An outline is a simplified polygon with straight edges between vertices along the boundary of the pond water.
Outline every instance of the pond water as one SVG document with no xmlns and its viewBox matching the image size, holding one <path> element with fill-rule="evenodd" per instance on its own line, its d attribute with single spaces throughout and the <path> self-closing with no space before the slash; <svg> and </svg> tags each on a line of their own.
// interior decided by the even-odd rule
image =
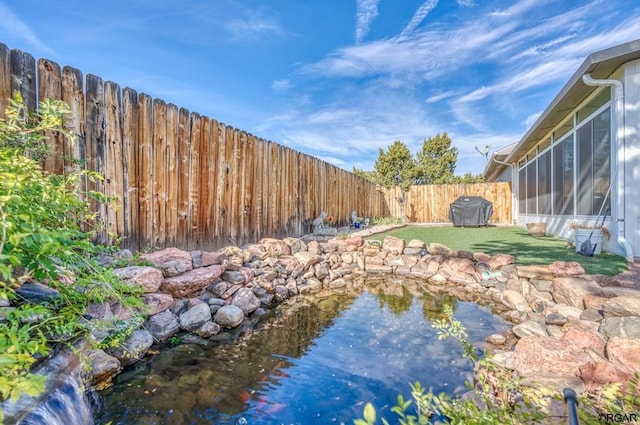
<svg viewBox="0 0 640 425">
<path fill-rule="evenodd" d="M 441 341 L 431 323 L 442 316 L 442 308 L 446 303 L 454 305 L 454 316 L 466 326 L 470 342 L 481 344 L 488 335 L 505 330 L 508 326 L 487 307 L 460 301 L 449 295 L 424 293 L 416 296 L 402 287 L 395 295 L 374 294 L 366 291 L 358 296 L 335 295 L 317 302 L 275 311 L 262 318 L 259 326 L 228 343 L 217 342 L 207 346 L 184 344 L 163 350 L 119 375 L 113 386 L 99 394 L 99 406 L 95 412 L 96 424 L 332 424 L 352 424 L 355 418 L 361 417 L 365 402 L 372 402 L 380 415 L 397 424 L 396 417 L 390 410 L 399 394 L 410 398 L 410 384 L 419 380 L 424 387 L 459 395 L 467 390 L 464 383 L 472 374 L 472 362 L 461 358 L 461 345 L 453 339 Z"/>
</svg>

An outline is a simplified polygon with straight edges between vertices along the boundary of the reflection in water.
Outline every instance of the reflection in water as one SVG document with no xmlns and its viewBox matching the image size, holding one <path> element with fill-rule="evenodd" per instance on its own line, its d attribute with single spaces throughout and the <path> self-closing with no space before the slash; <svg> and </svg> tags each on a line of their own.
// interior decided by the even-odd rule
<svg viewBox="0 0 640 425">
<path fill-rule="evenodd" d="M 189 344 L 163 350 L 154 357 L 119 375 L 114 386 L 102 392 L 103 408 L 98 412 L 97 423 L 130 424 L 233 424 L 242 417 L 250 424 L 275 424 L 352 423 L 353 418 L 360 416 L 365 402 L 372 401 L 383 417 L 394 418 L 389 412 L 399 393 L 410 397 L 409 383 L 418 380 L 427 387 L 452 394 L 464 391 L 464 382 L 472 366 L 460 358 L 461 349 L 455 341 L 438 341 L 430 321 L 435 306 L 445 304 L 450 296 L 425 294 L 397 287 L 377 286 L 376 295 L 366 292 L 357 297 L 335 295 L 320 301 L 278 310 L 264 321 L 259 329 L 230 344 L 217 343 L 207 347 Z M 502 330 L 505 325 L 488 310 L 473 303 L 459 303 L 455 315 L 467 326 L 471 342 L 483 340 L 486 335 Z"/>
</svg>

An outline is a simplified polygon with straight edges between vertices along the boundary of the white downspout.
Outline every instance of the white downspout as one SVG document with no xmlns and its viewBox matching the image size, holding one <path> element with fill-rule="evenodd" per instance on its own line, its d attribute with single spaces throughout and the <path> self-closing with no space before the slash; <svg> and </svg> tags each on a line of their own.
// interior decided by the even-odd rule
<svg viewBox="0 0 640 425">
<path fill-rule="evenodd" d="M 614 101 L 615 113 L 612 115 L 616 121 L 617 146 L 616 153 L 616 157 L 614 163 L 618 170 L 616 186 L 617 194 L 616 200 L 617 218 L 617 242 L 624 249 L 626 259 L 630 262 L 634 261 L 633 250 L 630 243 L 625 239 L 625 217 L 626 213 L 625 208 L 624 188 L 625 174 L 625 166 L 624 161 L 618 161 L 619 157 L 625 158 L 625 123 L 624 116 L 625 112 L 624 103 L 624 87 L 621 81 L 614 79 L 593 79 L 589 73 L 582 75 L 584 83 L 590 86 L 610 86 L 615 88 L 615 97 Z"/>
<path fill-rule="evenodd" d="M 493 154 L 490 156 L 490 160 L 499 164 L 504 165 L 509 167 L 511 172 L 511 181 L 513 186 L 516 181 L 517 173 L 516 175 L 514 165 L 506 162 L 501 161 L 496 159 Z M 517 204 L 515 194 L 512 197 L 512 212 L 514 212 L 512 219 L 512 224 L 516 222 L 516 218 L 519 214 L 519 211 L 516 210 Z M 512 193 L 514 193 L 513 188 L 512 189 Z"/>
</svg>

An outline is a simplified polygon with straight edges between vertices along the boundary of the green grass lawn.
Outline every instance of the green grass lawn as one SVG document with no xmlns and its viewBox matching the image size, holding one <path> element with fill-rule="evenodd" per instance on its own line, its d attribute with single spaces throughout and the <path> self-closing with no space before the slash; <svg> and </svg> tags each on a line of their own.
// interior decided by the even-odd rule
<svg viewBox="0 0 640 425">
<path fill-rule="evenodd" d="M 372 235 L 370 239 L 383 240 L 386 235 L 394 236 L 407 240 L 418 239 L 427 243 L 436 242 L 455 250 L 465 250 L 473 252 L 484 252 L 490 255 L 501 253 L 506 253 L 514 255 L 517 264 L 527 265 L 540 264 L 548 264 L 554 261 L 576 261 L 581 263 L 587 274 L 601 274 L 612 276 L 627 270 L 627 263 L 624 257 L 605 253 L 592 257 L 587 257 L 577 254 L 574 248 L 568 248 L 566 240 L 550 236 L 540 237 L 531 237 L 525 229 L 518 227 L 458 227 L 444 226 L 440 227 L 420 226 L 407 226 L 384 233 Z"/>
</svg>

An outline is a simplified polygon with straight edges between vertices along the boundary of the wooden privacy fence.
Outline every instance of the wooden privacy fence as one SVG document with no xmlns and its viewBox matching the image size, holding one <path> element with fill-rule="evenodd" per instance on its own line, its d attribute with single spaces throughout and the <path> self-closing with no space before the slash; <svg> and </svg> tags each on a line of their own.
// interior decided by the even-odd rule
<svg viewBox="0 0 640 425">
<path fill-rule="evenodd" d="M 510 224 L 512 220 L 510 183 L 495 183 L 464 185 L 415 186 L 408 192 L 405 205 L 399 202 L 401 192 L 398 188 L 383 189 L 353 174 L 320 160 L 223 124 L 215 120 L 129 88 L 120 89 L 119 85 L 90 74 L 84 76 L 79 70 L 43 59 L 37 61 L 29 54 L 0 44 L 0 117 L 4 116 L 8 100 L 16 92 L 20 92 L 30 110 L 36 110 L 38 101 L 48 98 L 66 101 L 72 112 L 65 123 L 75 134 L 74 141 L 52 133 L 49 138 L 52 149 L 61 155 L 51 155 L 42 165 L 47 172 L 67 173 L 81 165 L 87 170 L 100 172 L 106 180 L 95 182 L 84 180 L 82 189 L 96 191 L 116 200 L 111 205 L 91 204 L 106 230 L 98 236 L 98 242 L 110 244 L 112 235 L 123 237 L 122 246 L 135 250 L 173 246 L 185 249 L 215 249 L 233 242 L 239 245 L 266 237 L 299 236 L 311 230 L 311 221 L 323 211 L 335 217 L 339 224 L 347 224 L 352 210 L 360 216 L 377 217 L 399 216 L 411 222 L 448 223 L 448 205 L 460 195 L 480 195 L 494 203 L 493 223 Z"/>
<path fill-rule="evenodd" d="M 345 225 L 352 210 L 363 216 L 389 216 L 383 191 L 364 179 L 325 162 L 231 127 L 210 118 L 127 88 L 121 89 L 117 84 L 88 73 L 85 78 L 79 70 L 44 59 L 35 60 L 30 54 L 0 44 L 0 116 L 4 116 L 7 100 L 16 91 L 20 92 L 30 110 L 35 110 L 38 101 L 47 98 L 64 100 L 72 110 L 67 124 L 76 135 L 73 141 L 52 134 L 51 143 L 56 151 L 65 154 L 52 156 L 43 164 L 45 170 L 57 173 L 67 172 L 78 163 L 105 176 L 104 182 L 85 182 L 85 189 L 97 191 L 115 199 L 115 207 L 93 204 L 108 232 L 101 233 L 99 242 L 110 242 L 110 233 L 124 237 L 123 246 L 136 250 L 151 246 L 158 247 L 175 246 L 187 249 L 215 249 L 233 242 L 239 245 L 266 237 L 298 236 L 310 231 L 311 221 L 324 210 Z"/>
<path fill-rule="evenodd" d="M 512 224 L 513 216 L 511 183 L 507 182 L 496 182 L 492 183 L 431 185 L 411 186 L 409 190 L 404 196 L 400 188 L 392 188 L 386 189 L 386 199 L 390 215 L 405 218 L 408 222 L 427 223 L 450 223 L 448 216 L 450 204 L 460 196 L 481 196 L 493 203 L 493 214 L 490 220 L 490 224 Z"/>
</svg>

